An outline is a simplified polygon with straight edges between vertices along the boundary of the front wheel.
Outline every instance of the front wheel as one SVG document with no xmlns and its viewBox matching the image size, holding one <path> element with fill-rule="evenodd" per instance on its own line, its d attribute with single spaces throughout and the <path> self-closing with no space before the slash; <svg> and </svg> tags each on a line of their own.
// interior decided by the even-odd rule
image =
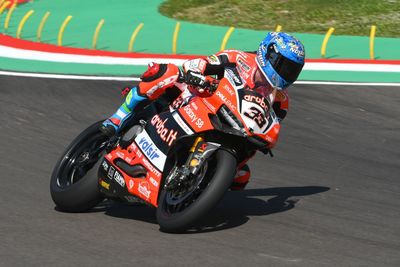
<svg viewBox="0 0 400 267">
<path fill-rule="evenodd" d="M 189 193 L 190 195 L 186 194 L 180 199 L 164 186 L 160 194 L 158 206 L 156 214 L 160 229 L 165 232 L 180 232 L 184 231 L 210 210 L 215 207 L 231 184 L 236 171 L 236 166 L 237 162 L 235 157 L 230 153 L 224 150 L 217 150 L 214 155 L 205 162 L 205 168 L 201 182 L 196 189 Z"/>
<path fill-rule="evenodd" d="M 104 154 L 105 147 L 108 142 L 108 138 L 102 134 L 99 130 L 102 120 L 92 125 L 81 133 L 69 146 L 66 150 L 63 155 L 57 163 L 52 174 L 50 184 L 50 190 L 52 199 L 59 209 L 69 212 L 82 212 L 90 209 L 97 205 L 104 198 L 101 194 L 98 187 L 98 181 L 97 172 L 101 160 L 99 160 Z"/>
</svg>

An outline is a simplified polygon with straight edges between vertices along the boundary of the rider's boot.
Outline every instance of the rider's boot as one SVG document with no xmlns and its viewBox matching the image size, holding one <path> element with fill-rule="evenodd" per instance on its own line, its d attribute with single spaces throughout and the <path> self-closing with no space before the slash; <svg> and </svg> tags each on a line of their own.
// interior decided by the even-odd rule
<svg viewBox="0 0 400 267">
<path fill-rule="evenodd" d="M 101 127 L 100 126 L 100 131 L 104 134 L 109 137 L 113 136 L 121 130 L 121 127 L 126 120 L 131 117 L 133 113 L 133 109 L 142 101 L 146 99 L 146 98 L 138 94 L 138 87 L 133 87 L 127 95 L 125 101 L 119 108 L 116 113 L 114 113 L 111 117 L 104 121 Z"/>
<path fill-rule="evenodd" d="M 238 168 L 237 172 L 231 185 L 230 189 L 233 191 L 243 190 L 249 181 L 251 173 L 249 168 L 247 164 L 244 164 L 242 167 Z"/>
</svg>

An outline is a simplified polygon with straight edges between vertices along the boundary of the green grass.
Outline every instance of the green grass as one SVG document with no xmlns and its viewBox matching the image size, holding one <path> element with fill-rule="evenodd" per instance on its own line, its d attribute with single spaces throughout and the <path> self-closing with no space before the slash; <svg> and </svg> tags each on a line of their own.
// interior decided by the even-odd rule
<svg viewBox="0 0 400 267">
<path fill-rule="evenodd" d="M 369 35 L 371 25 L 377 25 L 377 36 L 384 37 L 400 37 L 400 0 L 284 0 L 216 0 L 212 1 L 206 0 L 168 0 L 159 7 L 160 12 L 169 17 L 180 20 L 217 25 L 230 26 L 260 30 L 274 30 L 277 24 L 283 25 L 283 31 L 310 33 L 325 33 L 329 27 L 334 27 L 336 35 L 355 35 L 364 36 Z"/>
</svg>

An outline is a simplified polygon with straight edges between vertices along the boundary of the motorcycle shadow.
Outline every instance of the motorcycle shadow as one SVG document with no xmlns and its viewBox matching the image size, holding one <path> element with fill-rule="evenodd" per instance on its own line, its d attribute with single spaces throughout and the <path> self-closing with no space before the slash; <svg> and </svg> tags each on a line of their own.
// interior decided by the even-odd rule
<svg viewBox="0 0 400 267">
<path fill-rule="evenodd" d="M 295 207 L 296 203 L 301 200 L 297 198 L 289 199 L 293 197 L 301 197 L 321 193 L 330 190 L 330 187 L 314 186 L 305 186 L 303 187 L 283 187 L 256 189 L 249 189 L 242 191 L 229 191 L 217 207 L 210 212 L 205 219 L 201 220 L 195 227 L 187 231 L 187 233 L 201 233 L 219 231 L 236 227 L 244 224 L 249 220 L 251 216 L 264 216 L 276 213 L 287 211 Z M 261 199 L 265 197 L 272 197 L 267 200 Z"/>
<path fill-rule="evenodd" d="M 157 224 L 155 212 L 157 210 L 153 207 L 145 204 L 139 203 L 125 203 L 115 202 L 110 205 L 104 210 L 105 215 L 125 219 L 136 220 L 146 222 L 146 223 Z"/>
<path fill-rule="evenodd" d="M 185 232 L 187 234 L 192 234 L 219 231 L 237 227 L 243 225 L 249 220 L 251 216 L 265 216 L 275 213 L 284 212 L 294 208 L 299 199 L 290 199 L 293 197 L 301 197 L 321 193 L 330 190 L 330 187 L 314 186 L 306 186 L 302 187 L 281 187 L 257 189 L 249 189 L 242 191 L 230 191 L 226 193 L 222 201 L 214 209 L 194 226 Z M 114 217 L 136 220 L 157 224 L 155 216 L 155 209 L 142 204 L 133 204 L 113 203 L 110 205 L 106 203 L 105 208 L 97 210 L 104 211 L 106 215 Z M 271 197 L 265 200 L 264 197 Z"/>
</svg>

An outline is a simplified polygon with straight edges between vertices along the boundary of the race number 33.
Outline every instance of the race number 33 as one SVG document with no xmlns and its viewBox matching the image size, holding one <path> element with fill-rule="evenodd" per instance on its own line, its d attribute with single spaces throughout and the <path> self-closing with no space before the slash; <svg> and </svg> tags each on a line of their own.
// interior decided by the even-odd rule
<svg viewBox="0 0 400 267">
<path fill-rule="evenodd" d="M 264 115 L 262 111 L 261 111 L 257 108 L 253 106 L 252 106 L 243 113 L 245 116 L 253 120 L 261 130 L 265 125 L 267 123 Z"/>
</svg>

